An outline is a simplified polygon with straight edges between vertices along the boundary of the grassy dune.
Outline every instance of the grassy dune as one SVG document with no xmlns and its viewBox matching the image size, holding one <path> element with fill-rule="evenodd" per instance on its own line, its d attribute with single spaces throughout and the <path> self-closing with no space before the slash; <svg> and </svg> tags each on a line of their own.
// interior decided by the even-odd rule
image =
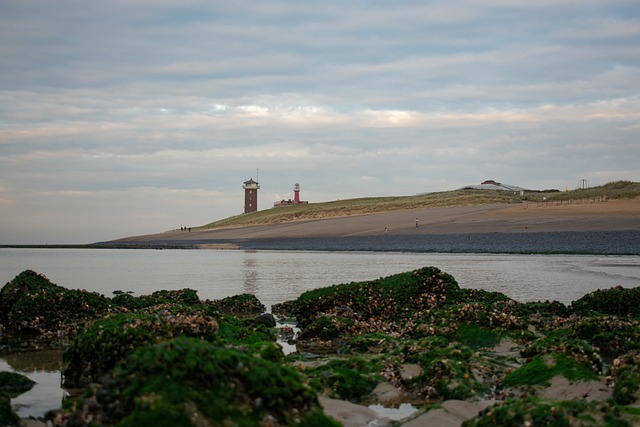
<svg viewBox="0 0 640 427">
<path fill-rule="evenodd" d="M 274 208 L 236 216 L 213 222 L 202 227 L 206 229 L 224 226 L 243 225 L 274 224 L 333 217 L 359 215 L 383 212 L 422 208 L 456 206 L 488 204 L 516 204 L 525 201 L 542 201 L 544 197 L 547 201 L 560 200 L 575 200 L 605 197 L 609 199 L 631 198 L 640 197 L 640 182 L 618 181 L 597 187 L 561 192 L 527 192 L 523 195 L 513 193 L 506 191 L 460 190 L 432 193 L 410 196 L 375 197 L 340 200 L 318 203 L 311 203 L 278 208 Z"/>
</svg>

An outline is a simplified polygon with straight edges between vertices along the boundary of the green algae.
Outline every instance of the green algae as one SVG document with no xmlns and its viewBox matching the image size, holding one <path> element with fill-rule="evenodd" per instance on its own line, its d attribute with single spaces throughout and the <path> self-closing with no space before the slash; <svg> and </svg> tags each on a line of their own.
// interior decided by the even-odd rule
<svg viewBox="0 0 640 427">
<path fill-rule="evenodd" d="M 513 387 L 527 385 L 535 385 L 548 386 L 551 379 L 556 376 L 561 375 L 570 381 L 591 380 L 596 380 L 598 377 L 593 371 L 581 364 L 563 354 L 553 354 L 548 357 L 540 356 L 536 357 L 516 370 L 508 374 L 503 381 L 503 385 Z"/>
<path fill-rule="evenodd" d="M 189 336 L 207 340 L 214 340 L 219 327 L 216 320 L 212 317 L 196 314 L 186 314 L 164 310 L 154 314 L 124 313 L 109 316 L 93 323 L 87 328 L 78 334 L 63 355 L 63 360 L 67 365 L 64 371 L 64 381 L 67 386 L 78 386 L 95 380 L 108 372 L 129 353 L 143 345 L 157 342 L 177 336 Z"/>
<path fill-rule="evenodd" d="M 18 415 L 13 411 L 11 404 L 11 398 L 9 394 L 0 390 L 0 425 L 5 426 L 20 426 L 20 419 Z"/>
<path fill-rule="evenodd" d="M 480 396 L 504 397 L 524 386 L 545 385 L 554 375 L 563 375 L 571 381 L 601 378 L 610 373 L 615 384 L 614 401 L 621 406 L 638 402 L 640 378 L 636 353 L 640 336 L 639 319 L 611 311 L 607 314 L 594 302 L 585 300 L 569 307 L 557 302 L 518 303 L 499 293 L 459 288 L 451 276 L 430 267 L 373 281 L 338 285 L 304 293 L 298 300 L 283 303 L 277 310 L 297 317 L 302 328 L 298 343 L 299 352 L 315 341 L 332 343 L 316 362 L 322 366 L 296 370 L 300 381 L 322 390 L 331 396 L 357 402 L 364 400 L 379 381 L 386 381 L 401 389 L 409 400 L 432 404 L 447 399 L 475 400 Z M 303 355 L 284 356 L 268 323 L 254 317 L 264 308 L 254 296 L 243 295 L 216 301 L 199 301 L 195 291 L 186 289 L 136 297 L 122 293 L 110 300 L 117 302 L 111 310 L 133 312 L 82 322 L 77 336 L 70 348 L 78 346 L 73 357 L 89 365 L 103 365 L 100 369 L 83 371 L 87 367 L 77 363 L 84 383 L 114 376 L 114 366 L 123 366 L 133 354 L 146 348 L 167 345 L 177 337 L 190 337 L 206 346 L 235 351 L 246 356 L 283 367 Z M 198 405 L 197 398 L 191 397 L 180 386 L 157 382 L 155 386 L 172 390 L 172 395 L 185 397 L 173 401 L 152 389 L 132 391 L 134 409 L 118 421 L 118 425 L 155 425 L 160 422 L 194 424 L 208 416 Z M 612 407 L 612 417 L 594 417 L 591 409 L 575 406 L 569 412 L 579 419 L 592 417 L 602 423 L 626 422 L 617 412 L 634 415 L 628 406 Z M 524 365 L 518 369 L 519 357 L 491 355 L 492 348 L 504 338 L 509 338 L 526 359 Z M 499 416 L 506 420 L 521 409 L 535 414 L 549 409 L 547 405 L 515 400 L 508 402 L 510 410 Z M 169 318 L 205 319 L 216 322 L 217 327 L 201 327 L 197 321 L 178 327 L 166 324 Z M 315 405 L 305 425 L 322 425 L 322 411 Z M 410 377 L 402 373 L 405 364 L 419 365 L 419 374 Z M 125 324 L 106 325 L 115 319 L 128 319 L 138 331 L 129 331 Z M 111 352 L 107 363 L 99 358 L 101 352 Z M 173 373 L 164 379 L 172 382 Z M 252 406 L 245 403 L 241 412 Z M 111 387 L 105 382 L 100 390 Z M 118 390 L 109 388 L 114 397 Z M 558 416 L 559 423 L 566 419 Z"/>
<path fill-rule="evenodd" d="M 627 317 L 640 317 L 640 287 L 632 288 L 622 288 L 620 285 L 609 289 L 597 290 L 592 292 L 573 302 L 572 306 L 576 312 L 587 314 L 591 311 L 594 311 L 603 314 L 613 315 Z"/>
<path fill-rule="evenodd" d="M 612 372 L 615 382 L 613 397 L 615 402 L 624 405 L 632 404 L 637 401 L 640 396 L 640 351 L 631 351 L 613 361 Z"/>
<path fill-rule="evenodd" d="M 186 421 L 185 416 L 189 418 L 189 422 L 181 425 L 197 425 L 193 417 L 201 417 L 211 425 L 254 426 L 271 419 L 273 425 L 337 425 L 321 413 L 315 392 L 303 382 L 296 371 L 278 364 L 248 355 L 234 349 L 222 348 L 211 343 L 191 338 L 181 337 L 175 339 L 140 348 L 131 354 L 111 372 L 96 395 L 96 400 L 101 409 L 103 424 L 134 425 L 149 425 L 166 415 L 169 419 Z"/>
<path fill-rule="evenodd" d="M 387 334 L 378 332 L 374 333 L 369 333 L 357 336 L 350 339 L 341 347 L 341 354 L 377 354 L 390 351 L 397 347 L 399 339 L 397 338 L 391 337 Z"/>
<path fill-rule="evenodd" d="M 25 392 L 29 391 L 35 384 L 35 382 L 27 377 L 21 374 L 13 372 L 1 371 L 0 374 L 0 392 L 5 392 L 14 397 Z"/>
<path fill-rule="evenodd" d="M 539 427 L 630 427 L 633 426 L 617 408 L 605 402 L 580 400 L 558 401 L 542 399 L 534 397 L 508 399 L 485 410 L 478 416 L 462 423 L 462 427 L 508 427 L 529 425 Z"/>
<path fill-rule="evenodd" d="M 322 390 L 330 397 L 347 400 L 354 402 L 358 402 L 371 393 L 380 380 L 378 373 L 379 368 L 369 361 L 359 358 L 349 358 L 347 359 L 335 359 L 330 361 L 326 364 L 316 368 L 306 369 L 305 374 L 309 379 L 309 384 L 316 390 Z"/>
<path fill-rule="evenodd" d="M 505 335 L 504 333 L 498 330 L 486 328 L 471 324 L 463 324 L 458 327 L 455 337 L 457 341 L 474 349 L 487 348 L 491 348 L 497 345 Z"/>
</svg>

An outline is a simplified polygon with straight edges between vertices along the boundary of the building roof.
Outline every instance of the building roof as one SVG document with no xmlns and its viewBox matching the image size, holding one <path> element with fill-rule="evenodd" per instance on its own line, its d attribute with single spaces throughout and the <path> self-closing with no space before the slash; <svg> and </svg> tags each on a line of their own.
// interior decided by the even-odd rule
<svg viewBox="0 0 640 427">
<path fill-rule="evenodd" d="M 528 191 L 525 188 L 513 185 L 500 183 L 493 180 L 487 180 L 478 185 L 468 185 L 461 188 L 459 190 L 468 189 L 490 190 L 507 191 L 517 192 L 524 191 Z"/>
</svg>

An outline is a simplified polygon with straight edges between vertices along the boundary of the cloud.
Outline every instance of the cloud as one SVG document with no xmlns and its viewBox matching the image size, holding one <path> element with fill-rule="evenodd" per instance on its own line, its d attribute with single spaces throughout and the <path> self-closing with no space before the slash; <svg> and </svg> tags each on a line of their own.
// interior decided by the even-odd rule
<svg viewBox="0 0 640 427">
<path fill-rule="evenodd" d="M 595 185 L 618 179 L 637 180 L 640 67 L 640 7 L 632 0 L 540 1 L 480 0 L 369 3 L 269 1 L 257 4 L 147 1 L 81 4 L 75 0 L 62 0 L 51 4 L 27 0 L 0 4 L 0 55 L 3 71 L 0 81 L 0 216 L 0 236 L 11 241 L 92 241 L 172 227 L 183 219 L 194 226 L 237 213 L 242 209 L 242 181 L 259 173 L 261 184 L 260 208 L 267 209 L 300 181 L 308 201 L 392 194 L 397 195 L 446 190 L 491 178 L 532 188 L 561 188 L 583 177 Z"/>
</svg>

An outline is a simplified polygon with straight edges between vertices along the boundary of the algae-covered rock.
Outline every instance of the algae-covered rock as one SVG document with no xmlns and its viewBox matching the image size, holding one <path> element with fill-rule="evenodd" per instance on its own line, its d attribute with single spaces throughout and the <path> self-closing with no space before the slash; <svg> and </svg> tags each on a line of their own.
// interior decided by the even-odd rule
<svg viewBox="0 0 640 427">
<path fill-rule="evenodd" d="M 73 333 L 76 322 L 98 318 L 108 312 L 114 307 L 109 299 L 97 293 L 80 290 L 70 290 L 52 283 L 46 277 L 31 270 L 26 270 L 4 286 L 0 292 L 0 322 L 4 324 L 7 333 L 45 335 L 52 338 L 66 332 Z"/>
<path fill-rule="evenodd" d="M 602 358 L 597 350 L 590 345 L 588 341 L 565 336 L 562 334 L 555 335 L 551 333 L 549 336 L 540 338 L 536 340 L 528 342 L 524 347 L 521 352 L 524 357 L 533 358 L 546 354 L 561 354 L 581 365 L 595 375 L 603 373 L 604 367 Z"/>
<path fill-rule="evenodd" d="M 415 377 L 402 380 L 403 387 L 416 395 L 428 400 L 439 400 L 456 399 L 463 400 L 471 398 L 479 392 L 484 391 L 485 387 L 477 382 L 472 371 L 472 361 L 474 354 L 473 350 L 466 346 L 448 342 L 445 338 L 433 337 L 411 343 L 404 351 L 406 355 L 402 362 L 415 364 L 421 367 L 421 373 Z M 394 377 L 398 382 L 398 375 Z"/>
<path fill-rule="evenodd" d="M 23 393 L 30 390 L 34 386 L 35 382 L 27 377 L 21 374 L 13 372 L 1 371 L 0 374 L 0 392 L 5 392 L 14 397 Z"/>
<path fill-rule="evenodd" d="M 95 380 L 108 372 L 129 353 L 141 346 L 180 336 L 186 336 L 208 340 L 214 340 L 220 326 L 216 319 L 207 315 L 176 312 L 162 310 L 156 313 L 116 314 L 97 321 L 78 334 L 65 352 L 63 358 L 67 365 L 64 371 L 64 381 L 66 386 L 78 386 Z"/>
<path fill-rule="evenodd" d="M 259 300 L 255 295 L 249 294 L 241 294 L 217 300 L 205 301 L 209 308 L 217 311 L 222 314 L 226 314 L 241 318 L 246 318 L 255 317 L 265 312 L 266 307 Z"/>
<path fill-rule="evenodd" d="M 387 322 L 410 317 L 415 310 L 434 309 L 444 305 L 462 301 L 467 291 L 461 290 L 453 277 L 433 267 L 429 267 L 410 272 L 402 273 L 372 281 L 343 284 L 304 292 L 296 301 L 294 312 L 300 327 L 304 328 L 316 318 L 322 315 L 366 320 L 371 319 Z"/>
<path fill-rule="evenodd" d="M 602 426 L 631 427 L 632 425 L 619 410 L 606 402 L 579 400 L 558 401 L 541 399 L 534 397 L 528 397 L 519 399 L 510 399 L 484 410 L 479 416 L 461 423 L 463 427 L 501 427 L 524 426 L 547 427 L 565 426 L 582 427 L 598 427 Z"/>
<path fill-rule="evenodd" d="M 588 314 L 588 311 L 595 311 L 604 314 L 614 315 L 626 317 L 640 317 L 640 287 L 632 288 L 625 288 L 618 286 L 609 289 L 597 290 L 592 292 L 575 301 L 571 304 L 574 310 L 583 314 Z"/>
<path fill-rule="evenodd" d="M 196 290 L 185 288 L 180 290 L 161 290 L 153 292 L 151 295 L 144 295 L 136 298 L 129 293 L 118 291 L 114 292 L 115 296 L 111 299 L 116 306 L 127 308 L 129 310 L 137 310 L 163 304 L 174 304 L 190 306 L 201 303 Z"/>
<path fill-rule="evenodd" d="M 228 425 L 245 426 L 338 426 L 323 414 L 314 391 L 304 383 L 294 370 L 275 363 L 250 356 L 234 349 L 222 348 L 201 340 L 182 337 L 140 348 L 131 354 L 109 374 L 96 394 L 96 425 L 145 426 L 181 425 L 186 426 L 224 426 Z"/>
<path fill-rule="evenodd" d="M 632 351 L 622 356 L 615 359 L 612 365 L 611 372 L 615 382 L 613 397 L 615 402 L 624 405 L 632 404 L 640 400 L 640 351 Z"/>
<path fill-rule="evenodd" d="M 602 357 L 610 362 L 617 357 L 633 350 L 640 350 L 640 320 L 631 318 L 622 318 L 615 316 L 587 316 L 576 319 L 571 325 L 572 336 L 588 341 L 593 346 L 598 348 Z"/>
<path fill-rule="evenodd" d="M 346 400 L 353 402 L 358 402 L 373 391 L 380 380 L 378 373 L 380 366 L 376 364 L 358 357 L 346 359 L 338 359 L 332 360 L 325 364 L 314 368 L 306 369 L 305 374 L 310 378 L 309 382 L 315 390 L 321 391 L 329 397 Z"/>
<path fill-rule="evenodd" d="M 11 404 L 11 399 L 9 394 L 5 392 L 0 391 L 0 426 L 20 426 L 20 419 L 18 415 L 13 411 Z"/>
<path fill-rule="evenodd" d="M 344 284 L 305 292 L 297 300 L 281 305 L 280 311 L 294 314 L 302 331 L 298 338 L 298 347 L 321 352 L 323 345 L 328 351 L 351 338 L 361 335 L 383 333 L 393 337 L 416 338 L 437 335 L 454 336 L 459 325 L 475 325 L 484 329 L 495 328 L 514 330 L 526 329 L 528 312 L 521 310 L 518 303 L 500 293 L 460 288 L 452 277 L 433 267 L 428 267 L 410 272 L 393 275 L 372 281 Z"/>
<path fill-rule="evenodd" d="M 570 381 L 591 380 L 597 380 L 597 375 L 588 367 L 564 354 L 547 354 L 535 357 L 516 370 L 511 372 L 504 378 L 503 385 L 512 387 L 525 386 L 548 386 L 551 379 L 560 374 Z"/>
<path fill-rule="evenodd" d="M 183 305 L 164 304 L 143 309 L 136 313 L 120 313 L 111 315 L 96 321 L 79 332 L 64 353 L 63 359 L 67 365 L 64 371 L 64 383 L 68 386 L 77 386 L 96 381 L 137 348 L 151 343 L 155 343 L 181 336 L 191 337 L 228 346 L 240 347 L 246 352 L 273 361 L 281 360 L 284 356 L 281 347 L 277 345 L 275 331 L 256 318 L 240 319 L 226 315 L 220 315 L 217 309 L 211 311 L 209 305 L 198 305 L 187 307 Z M 218 317 L 207 313 L 214 312 Z"/>
</svg>

